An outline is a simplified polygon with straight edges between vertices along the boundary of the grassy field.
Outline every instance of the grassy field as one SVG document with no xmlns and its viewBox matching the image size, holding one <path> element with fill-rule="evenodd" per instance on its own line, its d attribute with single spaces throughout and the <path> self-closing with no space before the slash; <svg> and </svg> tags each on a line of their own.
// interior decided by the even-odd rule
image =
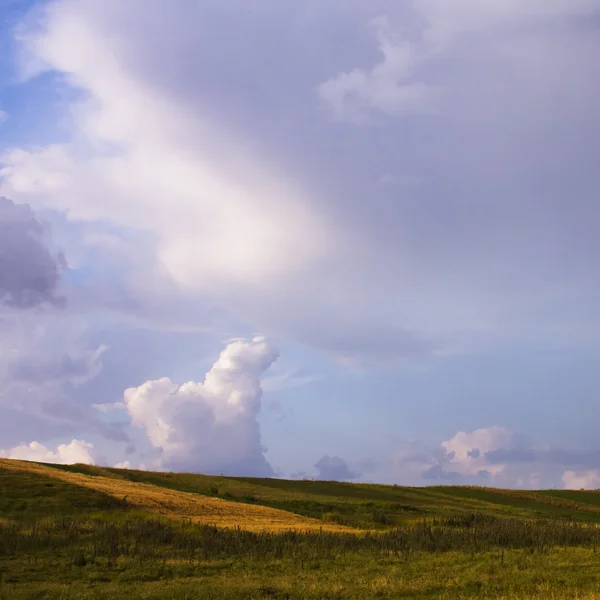
<svg viewBox="0 0 600 600">
<path fill-rule="evenodd" d="M 143 598 L 154 599 L 215 598 L 357 599 L 368 598 L 453 598 L 526 599 L 600 598 L 600 493 L 558 490 L 520 491 L 448 486 L 420 488 L 327 482 L 215 477 L 99 468 L 82 465 L 63 466 L 0 460 L 0 599 Z"/>
</svg>

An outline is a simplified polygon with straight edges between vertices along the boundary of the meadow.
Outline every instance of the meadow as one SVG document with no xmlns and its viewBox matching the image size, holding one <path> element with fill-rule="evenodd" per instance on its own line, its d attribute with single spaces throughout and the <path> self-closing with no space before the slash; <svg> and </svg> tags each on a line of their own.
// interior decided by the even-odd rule
<svg viewBox="0 0 600 600">
<path fill-rule="evenodd" d="M 357 599 L 368 598 L 453 598 L 525 599 L 600 598 L 600 493 L 561 490 L 521 491 L 449 486 L 418 488 L 333 482 L 214 477 L 190 474 L 158 473 L 74 465 L 64 466 L 0 460 L 0 599 L 143 598 L 154 599 L 215 598 Z"/>
</svg>

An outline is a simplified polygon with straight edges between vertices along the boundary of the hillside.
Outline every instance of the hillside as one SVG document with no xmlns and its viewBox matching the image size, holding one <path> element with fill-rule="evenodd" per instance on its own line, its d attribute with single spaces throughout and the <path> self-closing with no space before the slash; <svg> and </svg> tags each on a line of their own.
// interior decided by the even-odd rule
<svg viewBox="0 0 600 600">
<path fill-rule="evenodd" d="M 209 514 L 212 523 L 225 526 L 234 525 L 255 530 L 261 527 L 263 515 L 267 522 L 265 528 L 271 530 L 289 527 L 339 529 L 334 524 L 363 529 L 385 529 L 427 518 L 443 517 L 477 512 L 504 517 L 564 519 L 585 522 L 600 522 L 600 492 L 560 490 L 525 491 L 475 487 L 448 486 L 416 487 L 302 480 L 239 478 L 180 473 L 165 473 L 96 467 L 85 465 L 48 465 L 0 459 L 0 467 L 24 470 L 100 491 L 119 499 L 127 496 L 127 503 L 159 512 L 196 517 Z M 287 512 L 284 521 L 281 513 L 264 512 L 259 506 Z M 301 521 L 288 513 L 309 518 Z"/>
<path fill-rule="evenodd" d="M 159 599 L 307 599 L 426 598 L 450 600 L 461 598 L 588 599 L 600 597 L 600 526 L 600 493 L 556 490 L 524 491 L 447 486 L 422 488 L 331 482 L 219 477 L 126 470 L 77 465 L 52 465 L 0 459 L 0 599 L 154 598 Z"/>
<path fill-rule="evenodd" d="M 23 490 L 23 501 L 34 510 L 38 510 L 32 499 L 46 491 L 47 498 L 51 480 L 56 480 L 63 507 L 70 512 L 69 497 L 74 500 L 83 494 L 89 496 L 91 504 L 100 503 L 102 497 L 106 506 L 118 506 L 124 510 L 129 506 L 174 518 L 186 518 L 193 522 L 232 528 L 240 527 L 249 531 L 285 531 L 291 529 L 305 531 L 347 531 L 336 523 L 325 523 L 289 512 L 254 504 L 244 504 L 221 498 L 208 496 L 132 480 L 117 472 L 79 465 L 67 468 L 29 462 L 0 459 L 0 473 L 4 473 L 4 479 L 9 481 L 10 475 L 21 480 L 26 476 L 28 484 Z M 11 494 L 19 494 L 20 485 L 8 485 Z M 66 490 L 72 491 L 72 497 Z"/>
</svg>

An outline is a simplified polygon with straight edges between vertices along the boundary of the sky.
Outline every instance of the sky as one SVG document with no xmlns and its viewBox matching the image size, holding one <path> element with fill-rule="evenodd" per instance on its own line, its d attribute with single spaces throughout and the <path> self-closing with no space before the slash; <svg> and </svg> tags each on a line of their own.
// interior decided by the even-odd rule
<svg viewBox="0 0 600 600">
<path fill-rule="evenodd" d="M 598 366 L 600 359 L 600 203 L 600 63 L 600 6 L 596 0 L 346 0 L 342 1 L 216 0 L 0 0 L 0 456 L 61 463 L 82 462 L 134 468 L 252 476 L 331 479 L 418 485 L 461 484 L 524 488 L 600 488 Z"/>
</svg>

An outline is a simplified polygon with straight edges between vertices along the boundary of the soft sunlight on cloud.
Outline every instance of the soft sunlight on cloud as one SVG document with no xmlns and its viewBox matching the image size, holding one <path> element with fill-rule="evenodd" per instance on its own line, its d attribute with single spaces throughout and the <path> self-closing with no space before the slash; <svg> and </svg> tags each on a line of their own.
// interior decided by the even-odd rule
<svg viewBox="0 0 600 600">
<path fill-rule="evenodd" d="M 471 432 L 459 432 L 450 439 L 441 444 L 449 458 L 447 468 L 461 475 L 478 475 L 483 470 L 493 477 L 505 469 L 505 465 L 499 464 L 489 464 L 486 458 L 486 453 L 499 448 L 512 447 L 514 433 L 502 427 L 495 426 L 476 430 Z"/>
<path fill-rule="evenodd" d="M 233 283 L 263 284 L 289 271 L 305 269 L 326 255 L 333 240 L 318 216 L 310 212 L 308 199 L 303 191 L 275 171 L 273 165 L 261 164 L 255 153 L 244 152 L 243 143 L 204 119 L 199 104 L 176 103 L 154 80 L 140 81 L 140 75 L 127 70 L 133 68 L 125 46 L 113 43 L 108 35 L 112 11 L 93 3 L 58 2 L 50 4 L 44 14 L 43 28 L 22 34 L 23 43 L 33 57 L 40 59 L 47 69 L 67 74 L 71 83 L 85 93 L 87 99 L 75 106 L 77 135 L 87 146 L 68 145 L 50 147 L 35 152 L 15 151 L 3 157 L 7 166 L 2 172 L 7 184 L 20 198 L 34 197 L 37 203 L 56 210 L 68 208 L 71 219 L 104 219 L 121 226 L 151 230 L 157 237 L 157 260 L 182 287 L 194 289 Z M 151 24 L 160 32 L 162 10 L 155 7 Z M 118 148 L 115 153 L 92 152 L 107 145 Z M 89 157 L 82 161 L 82 151 Z"/>
<path fill-rule="evenodd" d="M 278 357 L 278 353 L 264 338 L 256 337 L 251 340 L 231 342 L 223 351 L 206 375 L 203 382 L 189 382 L 179 386 L 167 378 L 147 382 L 137 387 L 126 390 L 124 397 L 125 406 L 134 426 L 143 428 L 152 446 L 161 452 L 160 465 L 166 467 L 215 474 L 268 476 L 274 473 L 265 458 L 257 418 L 261 409 L 261 376 Z"/>
<path fill-rule="evenodd" d="M 542 446 L 532 443 L 527 436 L 499 426 L 490 426 L 468 432 L 460 431 L 436 448 L 429 448 L 417 441 L 407 442 L 393 454 L 391 467 L 397 475 L 396 482 L 407 484 L 431 484 L 434 480 L 456 484 L 531 489 L 565 487 L 571 489 L 600 487 L 599 470 L 593 466 L 600 464 L 600 455 L 597 450 L 574 451 L 548 445 Z"/>
<path fill-rule="evenodd" d="M 56 450 L 52 450 L 41 444 L 35 441 L 27 445 L 18 446 L 8 450 L 0 450 L 0 456 L 5 458 L 49 463 L 66 464 L 82 463 L 87 464 L 94 464 L 93 451 L 93 444 L 84 441 L 75 439 L 67 444 L 61 444 L 57 446 Z"/>
<path fill-rule="evenodd" d="M 591 231 L 571 237 L 594 218 L 585 192 L 576 199 L 547 180 L 562 155 L 583 166 L 594 149 L 580 138 L 593 132 L 579 126 L 584 114 L 595 120 L 597 87 L 586 74 L 583 58 L 594 55 L 595 40 L 580 34 L 576 20 L 595 8 L 588 2 L 509 3 L 483 2 L 416 2 L 381 13 L 372 23 L 383 61 L 370 68 L 350 66 L 321 87 L 340 118 L 368 119 L 374 113 L 410 124 L 410 141 L 386 126 L 388 152 L 376 151 L 372 131 L 342 152 L 329 150 L 341 131 L 321 118 L 316 99 L 295 131 L 296 106 L 279 115 L 291 127 L 275 136 L 275 120 L 254 128 L 239 125 L 242 114 L 249 122 L 262 105 L 243 101 L 230 116 L 216 109 L 226 100 L 218 77 L 209 84 L 200 73 L 230 72 L 232 55 L 208 52 L 210 32 L 199 36 L 196 25 L 206 22 L 202 6 L 183 2 L 141 8 L 140 2 L 58 0 L 36 14 L 34 24 L 20 28 L 20 42 L 33 62 L 28 74 L 44 71 L 62 75 L 73 93 L 63 107 L 70 140 L 35 148 L 8 148 L 3 155 L 4 188 L 19 201 L 67 214 L 73 224 L 107 222 L 118 231 L 118 238 L 137 248 L 143 235 L 152 240 L 128 271 L 125 283 L 133 306 L 158 295 L 180 315 L 181 297 L 202 299 L 269 334 L 318 347 L 353 364 L 442 356 L 445 345 L 463 346 L 468 335 L 501 336 L 524 327 L 557 327 L 537 306 L 543 296 L 547 312 L 566 303 L 565 294 L 588 296 L 592 269 L 585 243 L 593 244 Z M 287 66 L 283 59 L 261 75 L 279 86 Z M 372 185 L 381 175 L 420 182 L 419 186 Z M 201 310 L 184 312 L 191 328 L 206 320 Z M 571 123 L 568 134 L 554 139 L 556 122 Z M 429 105 L 433 92 L 436 115 L 413 115 Z M 481 44 L 490 47 L 489 61 L 482 61 Z M 327 172 L 313 173 L 316 163 L 328 164 Z M 125 242 L 117 251 L 131 261 Z M 551 105 L 538 99 L 559 94 Z M 189 69 L 173 69 L 171 64 L 192 65 Z M 567 209 L 573 226 L 564 226 Z M 305 147 L 290 152 L 299 139 Z M 272 109 L 287 110 L 279 100 Z M 567 265 L 577 263 L 579 276 Z M 204 63 L 214 54 L 215 66 Z M 305 162 L 314 149 L 314 163 Z"/>
</svg>

